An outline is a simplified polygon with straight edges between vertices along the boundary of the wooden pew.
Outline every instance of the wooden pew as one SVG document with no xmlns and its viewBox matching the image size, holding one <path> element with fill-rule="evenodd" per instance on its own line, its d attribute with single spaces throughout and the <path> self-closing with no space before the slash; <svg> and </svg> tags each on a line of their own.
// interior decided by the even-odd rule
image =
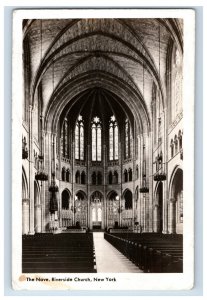
<svg viewBox="0 0 207 300">
<path fill-rule="evenodd" d="M 152 233 L 141 234 L 129 233 L 112 234 L 110 235 L 106 233 L 104 237 L 121 252 L 141 269 L 145 272 L 157 272 L 164 273 L 162 272 L 170 273 L 172 272 L 179 273 L 183 272 L 183 251 L 182 236 L 178 235 L 168 235 Z"/>
<path fill-rule="evenodd" d="M 33 236 L 23 236 L 22 241 L 22 271 L 25 273 L 96 273 L 96 269 L 94 257 L 94 251 L 93 238 L 92 234 L 71 234 L 67 233 L 67 234 L 54 235 L 50 234 L 40 234 Z"/>
</svg>

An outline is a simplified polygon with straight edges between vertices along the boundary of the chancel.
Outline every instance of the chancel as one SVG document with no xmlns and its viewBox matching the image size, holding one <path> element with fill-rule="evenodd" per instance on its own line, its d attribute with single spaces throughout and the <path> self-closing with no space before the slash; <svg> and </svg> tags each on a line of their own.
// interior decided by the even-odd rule
<svg viewBox="0 0 207 300">
<path fill-rule="evenodd" d="M 22 199 L 23 272 L 37 273 L 128 272 L 182 272 L 183 196 L 183 108 L 182 103 L 183 51 L 183 19 L 103 19 L 32 19 L 23 21 L 23 65 L 24 87 L 22 110 Z M 128 258 L 129 267 L 117 266 L 115 262 L 118 251 Z M 103 272 L 98 260 L 101 254 L 106 262 L 106 267 Z M 106 255 L 108 244 L 114 245 L 114 252 Z M 111 262 L 106 260 L 111 256 L 114 266 L 111 271 Z"/>
</svg>

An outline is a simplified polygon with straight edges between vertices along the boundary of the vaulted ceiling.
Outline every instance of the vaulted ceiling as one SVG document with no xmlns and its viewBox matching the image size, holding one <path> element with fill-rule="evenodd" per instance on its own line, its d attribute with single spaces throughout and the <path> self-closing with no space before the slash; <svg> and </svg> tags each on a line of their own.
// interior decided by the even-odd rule
<svg viewBox="0 0 207 300">
<path fill-rule="evenodd" d="M 160 96 L 165 104 L 166 92 L 166 65 L 169 45 L 175 43 L 181 53 L 183 48 L 182 35 L 182 19 L 146 19 L 80 19 L 24 20 L 23 25 L 24 40 L 25 68 L 29 69 L 29 88 L 31 97 L 30 102 L 34 103 L 40 96 L 37 88 L 41 87 L 42 114 L 49 120 L 53 121 L 51 116 L 56 114 L 56 121 L 70 101 L 75 101 L 81 93 L 92 94 L 98 89 L 103 99 L 113 98 L 123 106 L 122 101 L 126 103 L 128 107 L 144 126 L 149 124 L 150 120 L 149 114 L 152 97 L 152 86 L 154 82 L 160 90 Z"/>
</svg>

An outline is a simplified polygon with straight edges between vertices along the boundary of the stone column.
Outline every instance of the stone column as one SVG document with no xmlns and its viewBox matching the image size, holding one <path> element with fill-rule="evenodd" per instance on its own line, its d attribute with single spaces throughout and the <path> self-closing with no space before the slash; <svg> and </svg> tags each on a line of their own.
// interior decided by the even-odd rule
<svg viewBox="0 0 207 300">
<path fill-rule="evenodd" d="M 122 205 L 121 197 L 119 195 L 119 205 L 118 209 L 119 217 L 119 225 L 121 228 L 122 224 L 122 219 L 121 221 L 122 217 L 122 210 L 121 212 L 122 207 L 121 209 Z"/>
<path fill-rule="evenodd" d="M 91 156 L 90 152 L 91 150 L 90 145 L 87 145 L 87 225 L 91 230 L 90 221 L 91 212 L 90 207 L 90 154 Z"/>
<path fill-rule="evenodd" d="M 147 228 L 146 227 L 147 223 L 146 225 L 146 195 L 144 192 L 143 197 L 143 232 L 146 232 Z"/>
<path fill-rule="evenodd" d="M 139 193 L 138 208 L 137 216 L 138 216 L 137 220 L 139 223 L 140 225 L 141 223 L 141 200 L 142 198 L 140 193 Z"/>
<path fill-rule="evenodd" d="M 56 177 L 57 179 L 56 172 L 56 135 L 55 133 L 51 133 L 51 155 L 52 159 L 51 170 L 51 174 L 54 173 L 55 173 L 55 177 L 54 179 L 56 184 Z M 61 226 L 61 197 L 59 197 L 59 192 L 57 193 L 56 194 L 58 206 L 58 211 L 55 212 L 55 220 L 57 220 L 58 224 L 58 228 L 62 227 Z"/>
<path fill-rule="evenodd" d="M 103 183 L 104 187 L 103 196 L 102 213 L 102 229 L 106 229 L 104 228 L 108 225 L 106 225 L 106 200 L 107 202 L 106 195 L 106 185 L 107 169 L 107 149 L 106 145 L 103 145 Z"/>
<path fill-rule="evenodd" d="M 140 138 L 140 162 L 141 174 L 140 185 L 142 188 L 145 184 L 145 181 L 143 177 L 144 169 L 144 155 L 143 151 L 144 141 L 143 135 L 141 135 Z M 144 229 L 144 225 L 145 207 L 145 195 L 146 194 L 142 193 L 140 195 L 140 212 L 141 210 L 140 219 L 140 224 L 142 227 L 142 232 Z"/>
<path fill-rule="evenodd" d="M 136 140 L 136 123 L 134 119 L 134 128 L 135 134 L 134 132 L 133 147 L 133 152 L 132 159 L 133 163 L 132 178 L 133 183 L 132 196 L 132 228 L 134 232 L 135 224 L 134 226 L 135 220 L 135 214 L 136 216 L 135 209 L 135 190 L 136 172 L 135 173 L 136 167 L 136 154 L 135 150 L 136 146 L 135 148 Z"/>
<path fill-rule="evenodd" d="M 153 212 L 153 176 L 149 176 L 149 193 L 148 210 L 148 220 L 149 218 L 148 225 L 148 231 L 151 232 L 153 231 L 153 216 L 152 218 Z M 153 136 L 152 132 L 149 132 L 149 143 L 148 141 L 149 149 L 148 153 L 149 157 L 149 174 L 153 174 Z"/>
<path fill-rule="evenodd" d="M 159 209 L 158 204 L 155 204 L 154 207 L 154 232 L 159 232 Z"/>
<path fill-rule="evenodd" d="M 168 125 L 167 127 L 168 121 L 168 115 L 166 107 L 163 112 L 164 127 L 163 132 L 163 141 L 164 145 L 163 152 L 163 163 L 164 161 L 163 168 L 164 172 L 168 175 L 168 146 L 169 148 L 168 141 Z M 168 176 L 167 176 L 167 180 L 163 182 L 163 233 L 168 233 L 168 202 L 167 200 L 169 196 L 168 193 L 168 189 L 169 181 Z"/>
<path fill-rule="evenodd" d="M 36 204 L 35 207 L 35 232 L 37 233 L 41 232 L 41 204 Z"/>
<path fill-rule="evenodd" d="M 42 153 L 44 156 L 44 158 L 42 166 L 44 170 L 48 175 L 48 180 L 42 182 L 41 191 L 41 203 L 44 208 L 42 212 L 43 216 L 43 222 L 44 226 L 43 227 L 45 231 L 48 230 L 52 215 L 51 214 L 49 210 L 50 204 L 50 198 L 51 196 L 49 190 L 49 186 L 51 183 L 51 166 L 52 156 L 51 137 L 51 132 L 45 131 L 42 130 Z"/>
<path fill-rule="evenodd" d="M 46 203 L 46 192 L 47 192 L 45 187 L 46 183 L 42 182 L 44 183 L 41 183 L 40 196 L 40 200 L 41 208 L 42 212 L 41 217 L 42 218 L 41 223 L 42 228 L 41 231 L 44 232 L 46 231 L 47 221 Z M 46 159 L 45 142 L 45 131 L 42 130 L 42 138 L 43 136 L 42 145 L 42 150 L 44 154 L 44 163 L 46 163 Z M 47 171 L 46 172 L 47 174 Z"/>
<path fill-rule="evenodd" d="M 60 227 L 63 227 L 62 216 L 62 206 L 61 191 L 62 173 L 62 168 L 61 157 L 62 153 L 61 152 L 60 141 L 60 137 L 61 135 L 59 129 L 58 132 L 56 136 L 57 140 L 56 139 L 56 144 L 58 145 L 58 149 L 56 145 L 55 144 L 55 148 L 57 152 L 55 154 L 55 162 L 57 162 L 58 166 L 58 172 L 55 165 L 56 175 L 57 180 L 58 178 L 59 185 L 59 189 L 60 207 L 59 205 L 60 213 Z M 69 180 L 71 184 L 72 173 L 71 168 L 71 163 L 70 165 L 70 176 Z M 71 197 L 69 200 L 69 209 L 71 209 Z M 72 150 L 70 144 L 70 154 Z M 59 142 L 57 142 L 58 139 Z"/>
<path fill-rule="evenodd" d="M 176 200 L 173 198 L 171 198 L 170 200 L 169 211 L 170 209 L 169 217 L 170 219 L 169 226 L 170 224 L 169 229 L 169 233 L 174 234 L 176 233 Z"/>
<path fill-rule="evenodd" d="M 141 188 L 142 180 L 142 161 L 140 160 L 142 160 L 141 156 L 142 158 L 141 147 L 142 141 L 140 135 L 138 135 L 138 159 L 139 171 L 138 178 L 139 176 L 138 183 L 139 189 Z M 141 223 L 141 207 L 142 195 L 138 189 L 139 196 L 138 199 L 138 205 L 137 210 L 138 208 L 137 214 L 138 218 L 137 221 L 138 221 L 140 225 Z"/>
<path fill-rule="evenodd" d="M 120 193 L 119 198 L 120 196 L 120 202 L 121 206 L 123 202 L 122 196 L 123 194 L 123 184 L 122 186 L 123 182 L 123 160 L 122 145 L 121 141 L 123 137 L 122 136 L 122 132 L 120 132 L 119 149 L 119 159 L 120 173 L 118 179 L 119 189 Z M 120 224 L 124 223 L 122 221 L 122 215 L 121 213 L 120 220 Z"/>
<path fill-rule="evenodd" d="M 75 225 L 75 215 L 74 211 L 75 207 L 75 193 L 74 189 L 75 183 L 75 170 L 74 166 L 75 158 L 75 144 L 73 140 L 72 145 L 72 165 L 71 163 L 72 169 L 71 180 L 72 186 L 71 184 L 72 188 L 72 204 L 73 208 L 72 221 L 72 225 Z"/>
<path fill-rule="evenodd" d="M 34 233 L 34 174 L 33 155 L 33 113 L 33 109 L 31 104 L 29 107 L 29 149 L 29 200 L 30 198 L 29 207 L 29 232 L 32 236 Z"/>
<path fill-rule="evenodd" d="M 22 234 L 28 234 L 29 232 L 29 206 L 30 202 L 29 199 L 22 199 Z"/>
<path fill-rule="evenodd" d="M 143 149 L 143 158 L 145 166 L 145 176 L 146 174 L 145 181 L 145 186 L 149 187 L 149 147 L 148 140 L 149 142 L 149 137 L 147 133 L 143 133 L 144 142 Z M 147 232 L 149 225 L 148 227 L 149 222 L 148 218 L 149 210 L 149 193 L 145 193 L 147 194 L 144 194 L 143 205 L 144 203 L 144 231 Z"/>
</svg>

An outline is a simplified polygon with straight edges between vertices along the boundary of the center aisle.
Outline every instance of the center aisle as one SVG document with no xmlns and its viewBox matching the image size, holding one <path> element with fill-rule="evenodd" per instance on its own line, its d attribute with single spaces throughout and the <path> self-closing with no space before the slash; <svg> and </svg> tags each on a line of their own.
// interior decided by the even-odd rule
<svg viewBox="0 0 207 300">
<path fill-rule="evenodd" d="M 93 235 L 95 251 L 96 260 L 97 272 L 100 273 L 141 273 L 142 271 L 129 260 L 114 247 L 108 242 L 104 239 L 104 233 L 102 232 L 94 232 Z"/>
</svg>

